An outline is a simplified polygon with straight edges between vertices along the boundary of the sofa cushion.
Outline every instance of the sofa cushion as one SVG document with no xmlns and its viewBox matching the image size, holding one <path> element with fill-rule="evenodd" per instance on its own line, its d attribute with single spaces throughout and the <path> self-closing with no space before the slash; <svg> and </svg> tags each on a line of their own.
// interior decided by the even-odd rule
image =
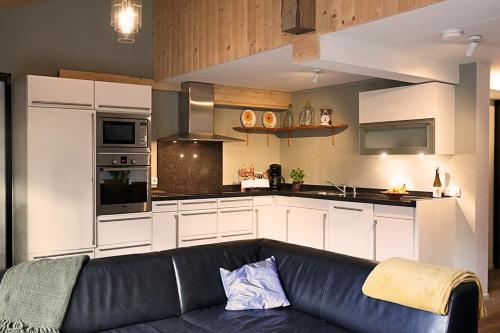
<svg viewBox="0 0 500 333">
<path fill-rule="evenodd" d="M 143 323 L 135 325 L 104 331 L 100 333 L 170 333 L 209 333 L 211 332 L 192 324 L 178 317 L 173 317 L 175 318 L 171 318 L 152 322 Z"/>
<path fill-rule="evenodd" d="M 180 314 L 176 281 L 172 261 L 169 254 L 166 252 L 106 258 L 91 260 L 82 270 L 75 286 L 62 328 L 62 332 L 75 333 L 87 333 L 94 332 L 172 317 Z"/>
<path fill-rule="evenodd" d="M 260 310 L 230 311 L 225 310 L 223 305 L 191 311 L 183 314 L 181 318 L 197 326 L 202 327 L 212 332 L 223 333 L 232 333 L 236 332 L 253 333 L 271 332 L 276 333 L 310 332 L 319 333 L 348 333 L 348 331 L 301 312 L 287 308 Z"/>
<path fill-rule="evenodd" d="M 257 261 L 257 250 L 259 242 L 250 240 L 250 241 L 231 242 L 186 248 L 176 249 L 169 252 L 172 257 L 179 290 L 180 305 L 182 313 L 196 309 L 214 305 L 225 304 L 227 300 L 223 287 L 219 271 L 220 267 L 229 270 L 233 270 L 246 264 Z"/>
</svg>

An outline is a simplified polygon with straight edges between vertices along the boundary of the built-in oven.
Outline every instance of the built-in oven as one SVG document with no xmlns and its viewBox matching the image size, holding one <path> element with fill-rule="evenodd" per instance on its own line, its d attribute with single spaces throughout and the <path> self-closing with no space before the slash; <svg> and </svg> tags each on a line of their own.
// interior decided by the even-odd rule
<svg viewBox="0 0 500 333">
<path fill-rule="evenodd" d="M 150 182 L 151 176 L 150 157 L 150 153 L 139 153 L 119 154 L 108 153 L 104 154 L 97 154 L 96 187 L 96 205 L 97 215 L 121 214 L 128 213 L 146 212 L 151 211 L 151 193 Z"/>
<path fill-rule="evenodd" d="M 103 113 L 97 113 L 97 153 L 110 152 L 150 152 L 151 119 L 150 114 L 137 114 Z"/>
</svg>

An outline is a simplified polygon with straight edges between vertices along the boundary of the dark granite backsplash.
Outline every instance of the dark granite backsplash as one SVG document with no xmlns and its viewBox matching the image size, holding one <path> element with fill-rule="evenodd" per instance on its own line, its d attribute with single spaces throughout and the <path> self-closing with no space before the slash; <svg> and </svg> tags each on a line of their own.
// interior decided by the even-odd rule
<svg viewBox="0 0 500 333">
<path fill-rule="evenodd" d="M 179 141 L 175 143 L 171 142 L 162 142 L 158 142 L 157 163 L 158 189 L 172 193 L 182 193 L 186 194 L 195 193 L 212 193 L 222 191 L 222 142 L 185 142 Z"/>
</svg>

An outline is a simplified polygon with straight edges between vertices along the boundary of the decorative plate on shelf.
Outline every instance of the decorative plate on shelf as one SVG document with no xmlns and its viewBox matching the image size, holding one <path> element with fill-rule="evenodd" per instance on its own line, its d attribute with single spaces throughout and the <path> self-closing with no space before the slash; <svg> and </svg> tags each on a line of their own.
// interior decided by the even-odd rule
<svg viewBox="0 0 500 333">
<path fill-rule="evenodd" d="M 244 110 L 241 115 L 241 122 L 244 127 L 252 127 L 255 125 L 256 121 L 256 115 L 254 112 L 254 111 L 247 109 L 248 110 Z"/>
<path fill-rule="evenodd" d="M 277 118 L 275 114 L 275 113 L 268 111 L 263 114 L 263 120 L 262 118 L 263 124 L 263 126 L 267 128 L 276 128 Z"/>
</svg>

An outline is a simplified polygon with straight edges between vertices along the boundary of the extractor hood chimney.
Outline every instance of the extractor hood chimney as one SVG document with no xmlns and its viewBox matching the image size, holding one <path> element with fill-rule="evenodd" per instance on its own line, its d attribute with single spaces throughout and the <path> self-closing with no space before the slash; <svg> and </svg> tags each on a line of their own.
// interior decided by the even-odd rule
<svg viewBox="0 0 500 333">
<path fill-rule="evenodd" d="M 224 136 L 214 134 L 214 89 L 212 84 L 195 82 L 186 82 L 181 85 L 181 92 L 179 92 L 179 107 L 178 122 L 179 134 L 160 139 L 160 141 L 218 141 L 227 142 L 244 141 L 240 139 Z"/>
</svg>

